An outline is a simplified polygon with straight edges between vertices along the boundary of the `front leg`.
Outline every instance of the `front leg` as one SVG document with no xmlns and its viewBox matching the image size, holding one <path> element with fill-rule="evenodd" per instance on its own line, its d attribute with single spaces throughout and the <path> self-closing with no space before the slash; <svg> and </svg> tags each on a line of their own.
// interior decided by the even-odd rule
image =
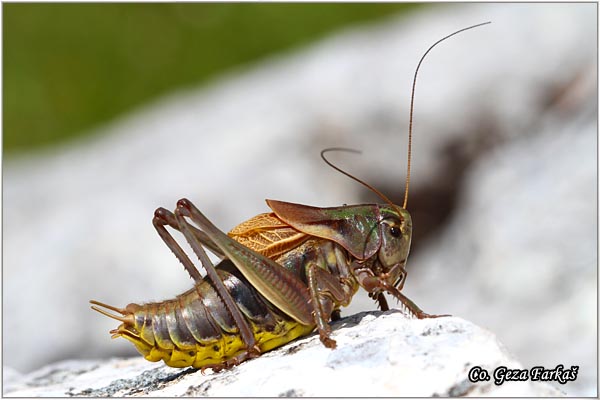
<svg viewBox="0 0 600 400">
<path fill-rule="evenodd" d="M 413 316 L 419 319 L 430 318 L 434 318 L 447 317 L 452 316 L 449 314 L 444 314 L 440 315 L 434 314 L 428 314 L 423 311 L 411 300 L 398 291 L 395 291 L 393 294 L 410 312 Z"/>
<path fill-rule="evenodd" d="M 436 318 L 450 316 L 449 314 L 437 315 L 428 314 L 423 311 L 411 300 L 400 292 L 406 278 L 406 271 L 402 271 L 403 275 L 401 276 L 397 287 L 389 283 L 384 279 L 388 277 L 375 276 L 371 270 L 358 263 L 353 263 L 352 268 L 360 286 L 364 288 L 369 293 L 370 297 L 379 301 L 382 297 L 384 301 L 383 292 L 387 292 L 401 302 L 410 316 L 420 319 L 429 318 Z M 387 306 L 387 301 L 384 305 Z M 380 304 L 383 308 L 381 301 Z"/>
<path fill-rule="evenodd" d="M 327 348 L 336 348 L 336 341 L 330 338 L 331 330 L 329 323 L 335 308 L 340 304 L 348 304 L 350 300 L 348 296 L 349 291 L 344 289 L 343 285 L 339 278 L 320 267 L 315 262 L 310 262 L 306 268 L 306 272 L 309 290 L 314 310 L 313 315 L 321 341 Z"/>
<path fill-rule="evenodd" d="M 389 306 L 385 297 L 383 293 L 380 292 L 376 294 L 374 293 L 368 293 L 368 296 L 372 299 L 376 301 L 381 311 L 387 311 L 389 310 Z"/>
</svg>

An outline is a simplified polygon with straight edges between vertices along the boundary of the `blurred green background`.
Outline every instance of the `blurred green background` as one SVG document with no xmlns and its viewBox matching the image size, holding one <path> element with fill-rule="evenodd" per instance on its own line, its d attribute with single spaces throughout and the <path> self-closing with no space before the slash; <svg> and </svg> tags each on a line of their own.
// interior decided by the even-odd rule
<svg viewBox="0 0 600 400">
<path fill-rule="evenodd" d="M 64 4 L 4 3 L 3 8 L 3 147 L 5 154 L 13 154 L 68 140 L 169 91 L 191 85 L 201 85 L 238 65 L 251 62 L 268 55 L 294 48 L 323 37 L 336 30 L 354 24 L 371 22 L 412 10 L 419 5 L 382 3 L 360 4 L 323 3 L 317 4 L 204 3 L 140 4 Z"/>
</svg>

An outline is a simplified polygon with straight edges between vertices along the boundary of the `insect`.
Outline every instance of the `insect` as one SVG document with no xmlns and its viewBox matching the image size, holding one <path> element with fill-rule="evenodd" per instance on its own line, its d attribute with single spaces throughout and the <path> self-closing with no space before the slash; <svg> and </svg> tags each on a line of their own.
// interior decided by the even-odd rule
<svg viewBox="0 0 600 400">
<path fill-rule="evenodd" d="M 332 148 L 321 151 L 321 156 L 328 165 L 369 188 L 384 200 L 386 204 L 367 204 L 322 208 L 272 200 L 266 201 L 272 212 L 258 215 L 238 225 L 227 234 L 220 231 L 187 199 L 178 200 L 174 213 L 159 207 L 154 213 L 153 224 L 159 235 L 183 265 L 195 283 L 191 289 L 170 300 L 143 304 L 132 303 L 121 309 L 92 300 L 93 309 L 122 323 L 110 332 L 113 338 L 122 337 L 130 341 L 148 361 L 164 361 L 168 366 L 219 370 L 233 366 L 317 330 L 321 341 L 327 348 L 336 348 L 336 343 L 331 337 L 330 321 L 340 318 L 340 307 L 348 305 L 359 287 L 363 287 L 384 311 L 389 309 L 384 293 L 394 296 L 414 318 L 439 317 L 424 312 L 401 292 L 407 276 L 405 267 L 410 248 L 412 227 L 411 216 L 406 209 L 410 176 L 410 163 L 414 93 L 418 71 L 422 61 L 435 45 L 458 33 L 490 22 L 486 22 L 456 31 L 433 44 L 422 56 L 415 71 L 411 96 L 407 174 L 403 207 L 397 206 L 378 190 L 330 163 L 324 155 L 328 151 L 349 149 Z M 204 278 L 168 230 L 167 226 L 181 232 L 206 271 Z M 213 265 L 204 249 L 208 249 L 221 259 L 217 265 Z"/>
</svg>

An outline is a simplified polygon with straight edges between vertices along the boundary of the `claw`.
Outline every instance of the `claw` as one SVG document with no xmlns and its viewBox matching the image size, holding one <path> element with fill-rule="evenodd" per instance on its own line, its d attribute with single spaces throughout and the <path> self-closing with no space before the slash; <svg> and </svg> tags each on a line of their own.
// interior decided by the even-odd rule
<svg viewBox="0 0 600 400">
<path fill-rule="evenodd" d="M 321 341 L 327 348 L 334 349 L 337 347 L 336 341 L 325 335 L 320 334 L 320 339 Z"/>
</svg>

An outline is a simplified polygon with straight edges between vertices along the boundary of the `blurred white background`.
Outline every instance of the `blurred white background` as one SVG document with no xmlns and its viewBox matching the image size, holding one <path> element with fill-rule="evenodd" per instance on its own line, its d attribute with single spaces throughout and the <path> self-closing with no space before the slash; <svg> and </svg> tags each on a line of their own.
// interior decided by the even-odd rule
<svg viewBox="0 0 600 400">
<path fill-rule="evenodd" d="M 427 312 L 460 316 L 493 331 L 526 367 L 580 366 L 578 380 L 560 388 L 570 395 L 597 396 L 597 4 L 531 4 L 448 4 L 367 27 L 344 30 L 302 50 L 272 58 L 219 80 L 207 89 L 176 92 L 100 129 L 102 133 L 52 150 L 5 160 L 3 188 L 3 364 L 24 373 L 55 360 L 137 354 L 126 340 L 111 341 L 108 333 L 117 323 L 90 311 L 88 301 L 94 299 L 116 305 L 169 298 L 193 284 L 152 227 L 151 218 L 158 205 L 172 209 L 179 198 L 188 197 L 223 231 L 267 209 L 265 197 L 324 207 L 378 200 L 360 186 L 325 166 L 317 156 L 322 147 L 341 146 L 363 149 L 362 156 L 340 154 L 333 157 L 338 164 L 401 202 L 406 166 L 406 136 L 410 87 L 416 63 L 431 43 L 458 29 L 491 19 L 492 24 L 455 37 L 435 48 L 423 64 L 416 89 L 412 183 L 408 206 L 415 228 L 405 293 Z M 344 314 L 376 307 L 363 295 Z"/>
</svg>

